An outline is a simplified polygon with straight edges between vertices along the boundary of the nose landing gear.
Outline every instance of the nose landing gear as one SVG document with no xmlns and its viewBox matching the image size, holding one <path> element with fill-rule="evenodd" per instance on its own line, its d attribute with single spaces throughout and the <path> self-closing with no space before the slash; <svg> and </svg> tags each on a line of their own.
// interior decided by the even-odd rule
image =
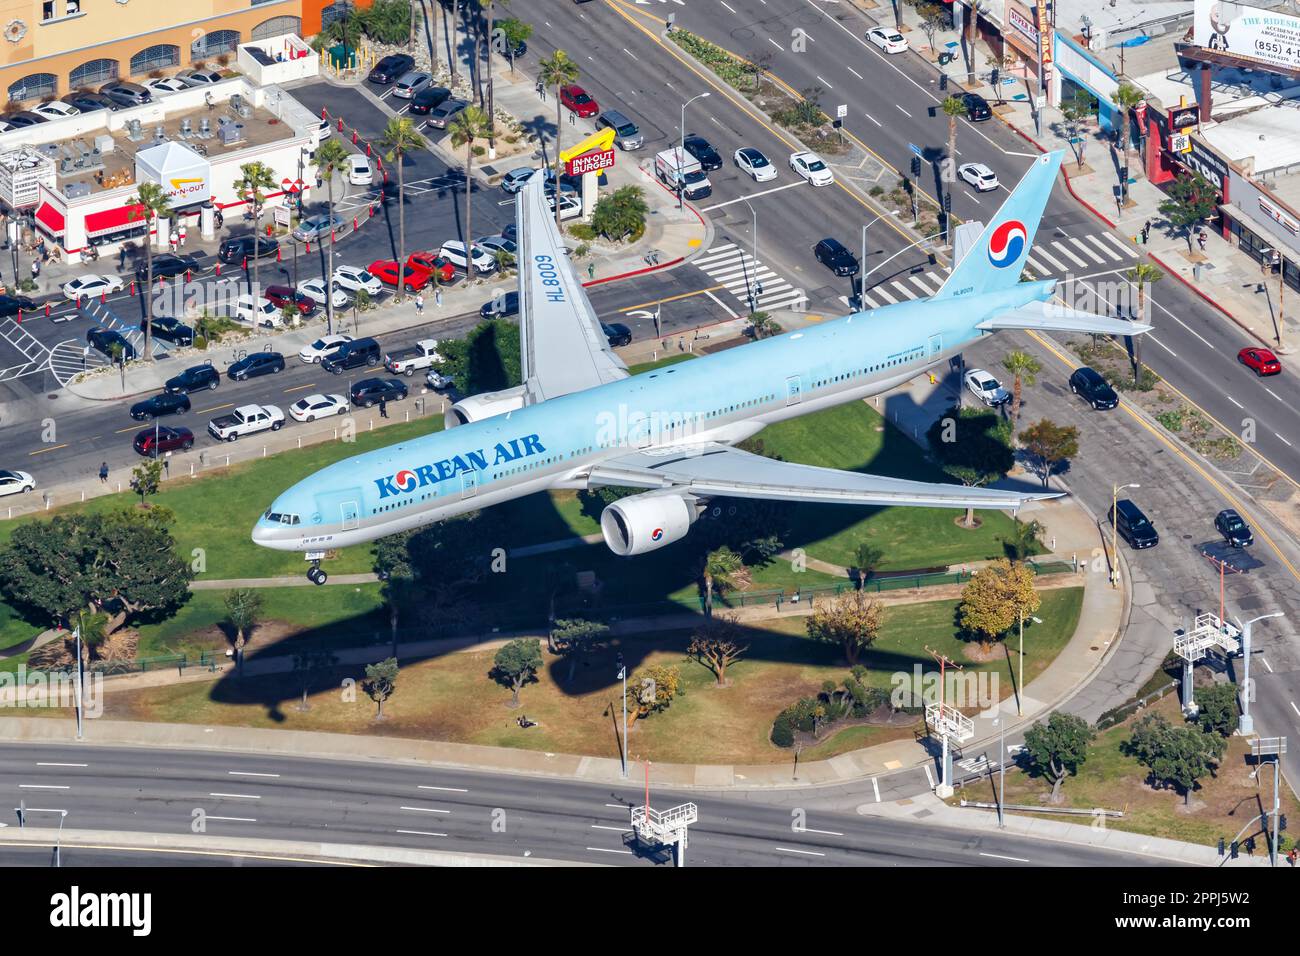
<svg viewBox="0 0 1300 956">
<path fill-rule="evenodd" d="M 307 570 L 307 577 L 309 581 L 318 586 L 325 584 L 328 578 L 328 573 L 320 568 L 320 559 L 313 559 L 311 567 Z"/>
</svg>

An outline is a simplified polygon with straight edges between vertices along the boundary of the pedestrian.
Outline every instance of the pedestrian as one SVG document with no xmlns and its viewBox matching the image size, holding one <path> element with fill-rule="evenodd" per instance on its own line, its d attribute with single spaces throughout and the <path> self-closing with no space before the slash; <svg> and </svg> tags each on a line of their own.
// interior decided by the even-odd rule
<svg viewBox="0 0 1300 956">
<path fill-rule="evenodd" d="M 31 271 L 32 279 L 35 280 L 39 278 L 41 269 L 40 259 L 34 258 L 31 263 Z"/>
<path fill-rule="evenodd" d="M 222 211 L 219 209 L 214 212 L 214 224 L 217 229 L 222 229 L 224 222 L 224 217 Z"/>
<path fill-rule="evenodd" d="M 386 398 L 381 398 L 379 402 L 380 418 L 388 418 L 387 409 L 387 403 Z"/>
<path fill-rule="evenodd" d="M 589 264 L 587 268 L 589 279 L 590 280 L 594 279 L 595 267 L 594 262 Z"/>
<path fill-rule="evenodd" d="M 685 352 L 684 338 L 680 336 L 678 342 L 679 351 Z"/>
<path fill-rule="evenodd" d="M 435 289 L 435 303 L 437 307 L 441 308 L 443 303 L 442 297 L 442 293 L 440 288 Z"/>
<path fill-rule="evenodd" d="M 170 233 L 169 242 L 170 251 L 173 253 L 177 251 L 179 243 L 179 234 L 174 230 Z"/>
<path fill-rule="evenodd" d="M 99 477 L 102 484 L 107 484 L 109 473 L 109 469 L 106 461 L 101 463 L 99 470 Z"/>
<path fill-rule="evenodd" d="M 179 245 L 182 249 L 185 246 L 187 233 L 186 226 L 182 223 L 178 228 Z"/>
<path fill-rule="evenodd" d="M 422 316 L 424 309 L 424 299 L 422 291 L 417 293 L 415 300 L 415 304 L 417 316 Z"/>
<path fill-rule="evenodd" d="M 316 172 L 316 177 L 315 181 L 317 190 L 323 188 L 323 177 L 320 171 Z"/>
<path fill-rule="evenodd" d="M 1151 228 L 1151 221 L 1148 219 L 1144 224 L 1141 231 L 1141 241 L 1144 246 L 1148 243 L 1149 235 Z"/>
<path fill-rule="evenodd" d="M 119 248 L 118 263 L 118 271 L 120 272 L 124 270 L 127 256 L 127 252 L 125 244 Z"/>
<path fill-rule="evenodd" d="M 1197 233 L 1197 241 L 1202 253 L 1205 249 L 1208 238 L 1208 234 L 1203 228 Z"/>
<path fill-rule="evenodd" d="M 43 238 L 37 240 L 37 253 L 42 261 L 47 261 L 47 254 L 45 242 Z"/>
<path fill-rule="evenodd" d="M 166 478 L 169 477 L 170 461 L 170 453 L 168 453 L 166 457 L 163 458 L 163 465 Z"/>
</svg>

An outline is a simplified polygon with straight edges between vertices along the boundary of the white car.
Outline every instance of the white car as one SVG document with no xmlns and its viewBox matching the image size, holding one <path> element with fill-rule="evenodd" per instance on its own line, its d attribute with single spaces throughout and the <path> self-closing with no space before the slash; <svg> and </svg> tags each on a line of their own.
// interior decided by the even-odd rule
<svg viewBox="0 0 1300 956">
<path fill-rule="evenodd" d="M 965 387 L 984 404 L 989 407 L 996 407 L 1010 401 L 1012 396 L 993 375 L 982 369 L 971 369 L 964 376 Z"/>
<path fill-rule="evenodd" d="M 219 83 L 223 79 L 220 73 L 214 70 L 209 70 L 190 68 L 181 71 L 174 77 L 191 87 L 204 87 Z"/>
<path fill-rule="evenodd" d="M 831 185 L 834 181 L 833 173 L 821 158 L 816 154 L 810 151 L 801 151 L 790 154 L 789 163 L 791 169 L 808 182 L 815 186 Z"/>
<path fill-rule="evenodd" d="M 736 166 L 742 171 L 750 175 L 755 182 L 763 182 L 777 178 L 777 171 L 775 167 L 761 151 L 752 147 L 743 147 L 735 151 L 733 158 Z"/>
<path fill-rule="evenodd" d="M 298 422 L 311 422 L 319 418 L 345 414 L 350 410 L 350 404 L 342 395 L 334 394 L 313 394 L 297 401 L 290 406 L 289 413 Z"/>
<path fill-rule="evenodd" d="M 68 103 L 57 100 L 40 104 L 32 108 L 33 112 L 52 120 L 60 119 L 80 114 L 80 109 Z"/>
<path fill-rule="evenodd" d="M 0 496 L 30 492 L 35 488 L 36 482 L 32 475 L 26 472 L 11 470 L 0 470 Z"/>
<path fill-rule="evenodd" d="M 453 240 L 444 243 L 441 248 L 439 254 L 464 271 L 468 271 L 465 244 L 459 240 Z M 496 269 L 495 257 L 487 249 L 474 244 L 473 259 L 476 272 L 482 274 L 490 273 Z"/>
<path fill-rule="evenodd" d="M 871 43 L 889 54 L 899 54 L 908 50 L 908 40 L 895 30 L 883 28 L 875 28 L 867 33 L 867 38 Z"/>
<path fill-rule="evenodd" d="M 382 293 L 384 287 L 381 281 L 373 276 L 363 268 L 347 265 L 341 265 L 335 268 L 333 275 L 333 281 L 337 287 L 354 293 L 363 290 L 373 297 Z"/>
<path fill-rule="evenodd" d="M 495 259 L 497 251 L 504 252 L 513 258 L 518 255 L 518 248 L 515 242 L 500 235 L 493 235 L 480 238 L 475 241 L 475 246 L 484 249 Z"/>
<path fill-rule="evenodd" d="M 348 335 L 336 334 L 321 337 L 308 345 L 303 346 L 299 353 L 299 359 L 308 364 L 315 364 L 337 352 L 341 346 L 352 341 L 352 337 Z M 316 398 L 321 396 L 312 396 Z"/>
<path fill-rule="evenodd" d="M 123 280 L 114 275 L 87 275 L 67 282 L 62 288 L 63 293 L 68 300 L 78 301 L 84 298 L 91 298 L 114 292 L 121 291 L 124 287 Z"/>
<path fill-rule="evenodd" d="M 348 182 L 353 185 L 372 185 L 374 178 L 373 169 L 367 157 L 358 153 L 351 153 L 348 158 Z"/>
<path fill-rule="evenodd" d="M 307 279 L 299 282 L 296 288 L 301 293 L 310 297 L 317 302 L 322 304 L 325 300 L 325 281 L 322 277 Z M 331 296 L 335 308 L 343 308 L 349 305 L 351 299 L 349 295 L 336 284 L 332 284 Z"/>
<path fill-rule="evenodd" d="M 958 175 L 978 192 L 983 192 L 995 190 L 999 187 L 999 181 L 996 174 L 987 166 L 981 163 L 964 163 L 958 167 Z"/>
<path fill-rule="evenodd" d="M 143 85 L 155 94 L 164 95 L 181 92 L 191 87 L 181 79 L 173 77 L 164 77 L 146 80 Z"/>
<path fill-rule="evenodd" d="M 234 312 L 237 319 L 251 323 L 256 328 L 268 328 L 275 329 L 282 328 L 284 324 L 281 309 L 267 299 L 245 294 L 238 297 L 235 304 Z"/>
<path fill-rule="evenodd" d="M 518 167 L 507 172 L 503 177 L 500 183 L 502 189 L 508 194 L 517 194 L 538 169 L 531 167 Z"/>
</svg>

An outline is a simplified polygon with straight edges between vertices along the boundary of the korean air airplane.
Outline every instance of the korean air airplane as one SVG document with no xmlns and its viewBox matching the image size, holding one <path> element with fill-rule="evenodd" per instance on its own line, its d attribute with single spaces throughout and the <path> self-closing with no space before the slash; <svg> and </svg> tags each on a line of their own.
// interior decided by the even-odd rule
<svg viewBox="0 0 1300 956">
<path fill-rule="evenodd" d="M 541 491 L 618 486 L 645 489 L 606 507 L 600 522 L 605 543 L 618 555 L 639 555 L 682 539 L 712 498 L 720 496 L 866 505 L 1012 509 L 1055 494 L 924 483 L 776 461 L 733 447 L 770 424 L 886 391 L 946 362 L 979 339 L 1005 328 L 1134 335 L 1151 327 L 1052 305 L 1054 281 L 1019 281 L 1061 160 L 1060 152 L 1039 157 L 987 227 L 968 226 L 951 274 L 937 295 L 864 312 L 634 376 L 611 350 L 552 221 L 541 176 L 531 179 L 517 200 L 522 386 L 464 398 L 446 413 L 446 430 L 345 459 L 311 475 L 278 496 L 251 531 L 254 542 L 273 549 L 308 553 L 358 544 Z M 327 576 L 314 560 L 307 577 L 321 585 Z"/>
</svg>

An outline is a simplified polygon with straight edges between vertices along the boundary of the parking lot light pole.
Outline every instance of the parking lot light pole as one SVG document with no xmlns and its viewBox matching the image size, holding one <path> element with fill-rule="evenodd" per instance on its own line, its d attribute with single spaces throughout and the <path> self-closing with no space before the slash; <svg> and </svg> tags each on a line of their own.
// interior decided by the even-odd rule
<svg viewBox="0 0 1300 956">
<path fill-rule="evenodd" d="M 1118 523 L 1116 514 L 1118 490 L 1137 489 L 1141 487 L 1137 482 L 1123 485 L 1113 485 L 1112 498 L 1112 507 L 1110 515 L 1112 524 L 1112 548 L 1111 579 L 1112 587 L 1119 587 L 1117 529 Z"/>
<path fill-rule="evenodd" d="M 619 667 L 618 678 L 622 681 L 623 693 L 623 718 L 622 739 L 620 751 L 621 763 L 621 778 L 628 779 L 627 753 L 628 749 L 627 728 L 626 677 L 626 666 L 621 652 L 619 652 L 617 660 Z"/>
<path fill-rule="evenodd" d="M 1285 616 L 1283 612 L 1275 612 L 1254 618 L 1242 624 L 1238 618 L 1237 622 L 1242 636 L 1243 673 L 1241 689 L 1241 713 L 1239 717 L 1239 731 L 1244 737 L 1253 734 L 1253 717 L 1249 711 L 1251 692 L 1249 665 L 1251 650 L 1252 625 L 1260 621 L 1272 618 L 1279 618 Z"/>
<path fill-rule="evenodd" d="M 710 96 L 710 92 L 706 91 L 689 99 L 682 104 L 681 111 L 680 148 L 678 174 L 678 209 L 683 209 L 684 183 L 684 161 L 685 151 L 684 147 L 685 129 L 685 119 L 686 107 L 696 100 Z"/>
</svg>

